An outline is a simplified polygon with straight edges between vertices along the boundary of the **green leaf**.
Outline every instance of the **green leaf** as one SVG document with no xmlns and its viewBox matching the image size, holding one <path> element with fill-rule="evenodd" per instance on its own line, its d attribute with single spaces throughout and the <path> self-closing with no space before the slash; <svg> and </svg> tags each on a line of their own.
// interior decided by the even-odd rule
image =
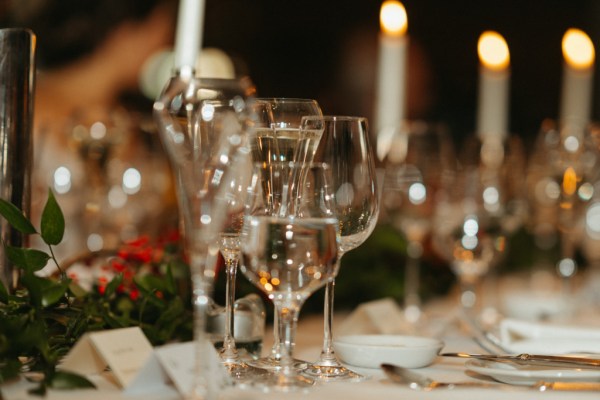
<svg viewBox="0 0 600 400">
<path fill-rule="evenodd" d="M 42 306 L 42 301 L 43 279 L 36 276 L 31 273 L 26 273 L 21 277 L 21 281 L 24 286 L 28 291 L 32 306 L 37 309 L 40 309 Z"/>
<path fill-rule="evenodd" d="M 12 227 L 16 229 L 20 232 L 26 234 L 33 234 L 37 232 L 33 225 L 15 205 L 5 200 L 0 198 L 0 213 L 9 223 Z"/>
<path fill-rule="evenodd" d="M 157 308 L 162 309 L 165 307 L 165 303 L 157 297 L 154 291 L 148 289 L 137 280 L 133 280 L 136 282 L 138 288 L 142 294 L 143 298 L 143 301 L 157 307 Z"/>
<path fill-rule="evenodd" d="M 57 389 L 69 389 L 96 388 L 94 384 L 84 377 L 80 375 L 63 371 L 58 371 L 54 373 L 49 383 L 50 387 Z"/>
<path fill-rule="evenodd" d="M 115 292 L 119 285 L 122 283 L 123 279 L 123 274 L 117 274 L 106 287 L 104 295 L 108 298 L 112 296 Z"/>
<path fill-rule="evenodd" d="M 70 285 L 69 283 L 69 288 L 73 296 L 77 298 L 82 298 L 89 294 L 88 293 L 83 287 L 75 282 L 71 281 Z"/>
<path fill-rule="evenodd" d="M 19 376 L 22 367 L 22 363 L 16 358 L 10 358 L 2 357 L 4 358 L 3 362 L 0 366 L 0 383 L 4 383 L 11 379 Z"/>
<path fill-rule="evenodd" d="M 173 295 L 176 294 L 177 289 L 176 286 L 171 266 L 170 262 L 168 266 L 167 264 L 166 279 L 166 284 L 165 288 L 168 293 Z"/>
<path fill-rule="evenodd" d="M 65 294 L 68 288 L 69 282 L 65 282 L 57 283 L 52 282 L 52 284 L 44 288 L 42 292 L 41 302 L 43 307 L 47 307 L 59 301 Z"/>
<path fill-rule="evenodd" d="M 34 272 L 39 270 L 46 266 L 47 262 L 50 258 L 50 256 L 44 252 L 34 249 L 29 249 L 10 246 L 6 246 L 6 255 L 11 262 L 18 267 L 30 272 Z"/>
<path fill-rule="evenodd" d="M 45 243 L 52 245 L 56 245 L 61 242 L 64 234 L 65 224 L 64 216 L 51 190 L 49 190 L 48 198 L 42 214 L 41 223 L 41 235 Z"/>
</svg>

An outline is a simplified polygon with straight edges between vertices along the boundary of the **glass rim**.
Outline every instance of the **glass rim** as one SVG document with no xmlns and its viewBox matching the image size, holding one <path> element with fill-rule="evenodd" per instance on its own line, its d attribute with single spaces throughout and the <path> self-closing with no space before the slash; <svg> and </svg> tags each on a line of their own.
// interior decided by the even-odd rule
<svg viewBox="0 0 600 400">
<path fill-rule="evenodd" d="M 315 120 L 332 121 L 334 122 L 339 121 L 343 122 L 352 121 L 368 121 L 367 117 L 362 116 L 340 115 L 325 115 L 321 116 L 305 116 L 301 119 L 308 120 Z"/>
<path fill-rule="evenodd" d="M 318 104 L 318 102 L 314 99 L 305 98 L 285 97 L 256 97 L 255 96 L 254 101 L 261 102 L 277 102 L 279 103 L 292 102 L 313 103 Z"/>
<path fill-rule="evenodd" d="M 279 166 L 283 166 L 287 165 L 290 167 L 322 167 L 325 169 L 331 169 L 330 163 L 319 161 L 306 162 L 292 161 L 253 161 L 252 164 L 254 167 L 258 167 L 263 168 L 274 165 Z"/>
</svg>

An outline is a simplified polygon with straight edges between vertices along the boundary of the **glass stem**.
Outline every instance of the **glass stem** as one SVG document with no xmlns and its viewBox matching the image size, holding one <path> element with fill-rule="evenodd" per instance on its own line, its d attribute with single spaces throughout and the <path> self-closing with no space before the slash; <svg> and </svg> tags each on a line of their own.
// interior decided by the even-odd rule
<svg viewBox="0 0 600 400">
<path fill-rule="evenodd" d="M 223 348 L 221 352 L 221 356 L 224 361 L 232 362 L 238 360 L 239 356 L 237 352 L 234 336 L 234 313 L 235 291 L 235 285 L 238 262 L 237 256 L 233 257 L 227 256 L 229 257 L 225 257 L 226 277 L 226 292 L 225 315 L 225 333 L 223 341 Z"/>
<path fill-rule="evenodd" d="M 460 279 L 460 302 L 465 313 L 470 317 L 476 317 L 476 311 L 478 306 L 479 300 L 478 298 L 479 296 L 477 288 L 478 284 L 478 280 L 470 278 L 466 279 L 462 278 L 464 279 Z"/>
<path fill-rule="evenodd" d="M 283 337 L 282 330 L 282 325 L 277 310 L 274 314 L 273 325 L 273 329 L 274 341 L 273 346 L 271 350 L 271 358 L 275 360 L 281 360 L 282 347 L 281 338 Z"/>
<path fill-rule="evenodd" d="M 406 320 L 411 324 L 415 324 L 421 317 L 421 302 L 419 293 L 420 279 L 420 262 L 423 249 L 421 243 L 414 241 L 409 244 L 407 251 L 408 253 L 407 262 L 405 268 L 405 280 L 404 284 L 405 294 L 404 303 L 405 311 L 404 311 Z"/>
<path fill-rule="evenodd" d="M 206 330 L 207 311 L 211 301 L 212 282 L 208 282 L 199 271 L 204 270 L 203 259 L 202 254 L 196 254 L 192 251 L 192 275 L 194 323 L 194 336 L 196 356 L 195 369 L 195 378 L 193 392 L 195 398 L 212 398 L 213 385 L 210 380 L 212 366 L 205 360 L 209 360 L 207 350 L 208 337 Z M 201 269 L 197 267 L 201 265 Z"/>
<path fill-rule="evenodd" d="M 558 263 L 557 267 L 558 273 L 561 278 L 563 295 L 566 299 L 572 296 L 572 283 L 574 274 L 577 272 L 577 267 L 574 256 L 575 251 L 574 244 L 572 240 L 572 233 L 570 230 L 561 232 L 561 258 Z"/>
<path fill-rule="evenodd" d="M 282 340 L 281 343 L 281 363 L 283 375 L 288 376 L 294 375 L 293 362 L 293 352 L 295 344 L 295 337 L 299 311 L 299 306 L 295 306 L 285 307 L 281 305 L 276 305 L 277 312 L 281 327 Z"/>
<path fill-rule="evenodd" d="M 316 364 L 328 364 L 333 362 L 336 363 L 337 361 L 333 348 L 332 324 L 334 304 L 334 296 L 335 280 L 331 280 L 326 285 L 325 290 L 324 313 L 324 337 L 323 346 L 318 363 Z"/>
</svg>

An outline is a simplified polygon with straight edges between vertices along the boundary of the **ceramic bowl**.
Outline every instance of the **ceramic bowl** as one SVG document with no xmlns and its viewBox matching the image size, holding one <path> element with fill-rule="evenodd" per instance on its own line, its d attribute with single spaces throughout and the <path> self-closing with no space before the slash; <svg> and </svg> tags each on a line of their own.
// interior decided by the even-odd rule
<svg viewBox="0 0 600 400">
<path fill-rule="evenodd" d="M 413 336 L 371 334 L 373 335 L 354 335 L 340 336 L 334 340 L 334 348 L 341 361 L 350 365 L 367 368 L 379 368 L 382 363 L 390 363 L 407 368 L 418 368 L 427 366 L 433 362 L 444 345 L 442 341 L 430 338 Z"/>
</svg>

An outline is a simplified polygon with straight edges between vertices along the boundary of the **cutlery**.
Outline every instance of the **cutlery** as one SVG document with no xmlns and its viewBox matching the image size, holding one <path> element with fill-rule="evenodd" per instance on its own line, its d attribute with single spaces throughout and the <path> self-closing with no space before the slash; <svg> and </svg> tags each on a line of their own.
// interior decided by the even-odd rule
<svg viewBox="0 0 600 400">
<path fill-rule="evenodd" d="M 450 382 L 442 382 L 434 380 L 426 376 L 402 367 L 390 364 L 381 364 L 381 368 L 391 380 L 397 383 L 407 384 L 412 389 L 431 390 L 443 388 L 449 389 L 458 388 L 492 388 L 496 389 L 501 388 L 515 388 L 502 384 L 472 381 Z M 531 385 L 520 386 L 526 388 L 532 388 L 541 391 L 555 390 L 556 391 L 600 391 L 600 383 L 588 382 L 547 382 L 541 381 Z"/>
<path fill-rule="evenodd" d="M 448 389 L 464 387 L 485 388 L 497 388 L 501 386 L 500 384 L 473 381 L 453 382 L 454 383 L 436 381 L 423 375 L 399 366 L 383 363 L 381 367 L 387 376 L 393 381 L 398 383 L 407 384 L 412 389 L 417 389 L 430 390 L 442 388 L 448 388 Z"/>
<path fill-rule="evenodd" d="M 448 357 L 469 358 L 491 361 L 504 362 L 510 362 L 522 365 L 541 365 L 553 367 L 585 368 L 592 369 L 600 368 L 600 359 L 587 358 L 583 357 L 560 356 L 554 355 L 538 355 L 530 354 L 508 355 L 469 354 L 471 353 L 456 352 L 458 353 L 441 353 L 440 356 Z"/>
</svg>

